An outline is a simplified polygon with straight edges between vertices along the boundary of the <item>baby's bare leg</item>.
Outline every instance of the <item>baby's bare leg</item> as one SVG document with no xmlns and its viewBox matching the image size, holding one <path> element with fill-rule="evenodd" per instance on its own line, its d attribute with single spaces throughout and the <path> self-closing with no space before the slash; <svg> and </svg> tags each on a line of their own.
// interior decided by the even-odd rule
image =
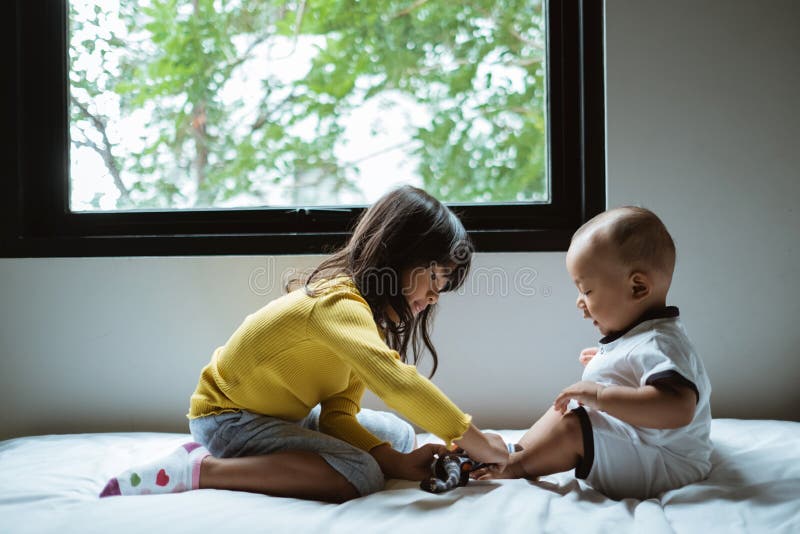
<svg viewBox="0 0 800 534">
<path fill-rule="evenodd" d="M 512 455 L 512 461 L 519 464 L 512 471 L 524 472 L 524 478 L 534 478 L 544 475 L 566 471 L 575 468 L 583 456 L 583 437 L 578 416 L 570 412 L 563 415 L 551 407 L 524 435 L 518 443 L 524 448 L 521 452 Z"/>
</svg>

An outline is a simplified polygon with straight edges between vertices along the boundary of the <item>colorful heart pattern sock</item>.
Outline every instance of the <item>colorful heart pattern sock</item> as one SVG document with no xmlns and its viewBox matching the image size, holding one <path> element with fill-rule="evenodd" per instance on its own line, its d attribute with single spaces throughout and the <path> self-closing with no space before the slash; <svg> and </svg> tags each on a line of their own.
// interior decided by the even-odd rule
<svg viewBox="0 0 800 534">
<path fill-rule="evenodd" d="M 199 488 L 200 467 L 202 460 L 210 454 L 207 449 L 197 443 L 191 442 L 179 447 L 169 455 L 149 464 L 132 468 L 109 480 L 99 496 L 100 498 L 123 495 L 138 495 L 175 493 Z"/>
</svg>

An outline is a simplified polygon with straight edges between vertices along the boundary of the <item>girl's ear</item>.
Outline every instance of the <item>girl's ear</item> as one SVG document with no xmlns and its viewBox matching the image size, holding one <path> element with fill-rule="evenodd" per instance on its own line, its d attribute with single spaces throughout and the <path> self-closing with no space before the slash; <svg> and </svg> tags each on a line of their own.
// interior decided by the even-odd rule
<svg viewBox="0 0 800 534">
<path fill-rule="evenodd" d="M 634 271 L 629 277 L 629 283 L 631 290 L 631 295 L 634 300 L 641 300 L 650 295 L 652 288 L 652 284 L 650 279 L 644 272 Z"/>
</svg>

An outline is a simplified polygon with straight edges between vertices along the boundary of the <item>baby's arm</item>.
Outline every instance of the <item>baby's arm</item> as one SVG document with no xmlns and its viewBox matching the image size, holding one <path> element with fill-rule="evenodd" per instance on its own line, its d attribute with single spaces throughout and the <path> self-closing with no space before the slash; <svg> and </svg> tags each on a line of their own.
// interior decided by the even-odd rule
<svg viewBox="0 0 800 534">
<path fill-rule="evenodd" d="M 695 393 L 691 388 L 677 380 L 667 378 L 656 381 L 652 384 L 639 387 L 617 386 L 605 386 L 589 381 L 581 381 L 563 390 L 554 402 L 555 409 L 566 414 L 568 401 L 573 398 L 581 404 L 606 412 L 632 425 L 649 428 L 672 429 L 688 425 L 693 419 L 697 398 Z"/>
</svg>

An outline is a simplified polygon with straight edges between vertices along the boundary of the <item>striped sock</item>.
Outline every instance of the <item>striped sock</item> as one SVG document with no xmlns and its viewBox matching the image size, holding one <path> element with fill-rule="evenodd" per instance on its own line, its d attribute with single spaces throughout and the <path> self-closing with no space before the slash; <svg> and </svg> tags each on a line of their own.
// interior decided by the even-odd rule
<svg viewBox="0 0 800 534">
<path fill-rule="evenodd" d="M 207 449 L 197 443 L 191 442 L 179 447 L 169 455 L 149 464 L 132 468 L 109 480 L 99 496 L 100 498 L 123 495 L 138 495 L 176 493 L 199 488 L 200 467 L 202 460 L 210 454 Z"/>
</svg>

